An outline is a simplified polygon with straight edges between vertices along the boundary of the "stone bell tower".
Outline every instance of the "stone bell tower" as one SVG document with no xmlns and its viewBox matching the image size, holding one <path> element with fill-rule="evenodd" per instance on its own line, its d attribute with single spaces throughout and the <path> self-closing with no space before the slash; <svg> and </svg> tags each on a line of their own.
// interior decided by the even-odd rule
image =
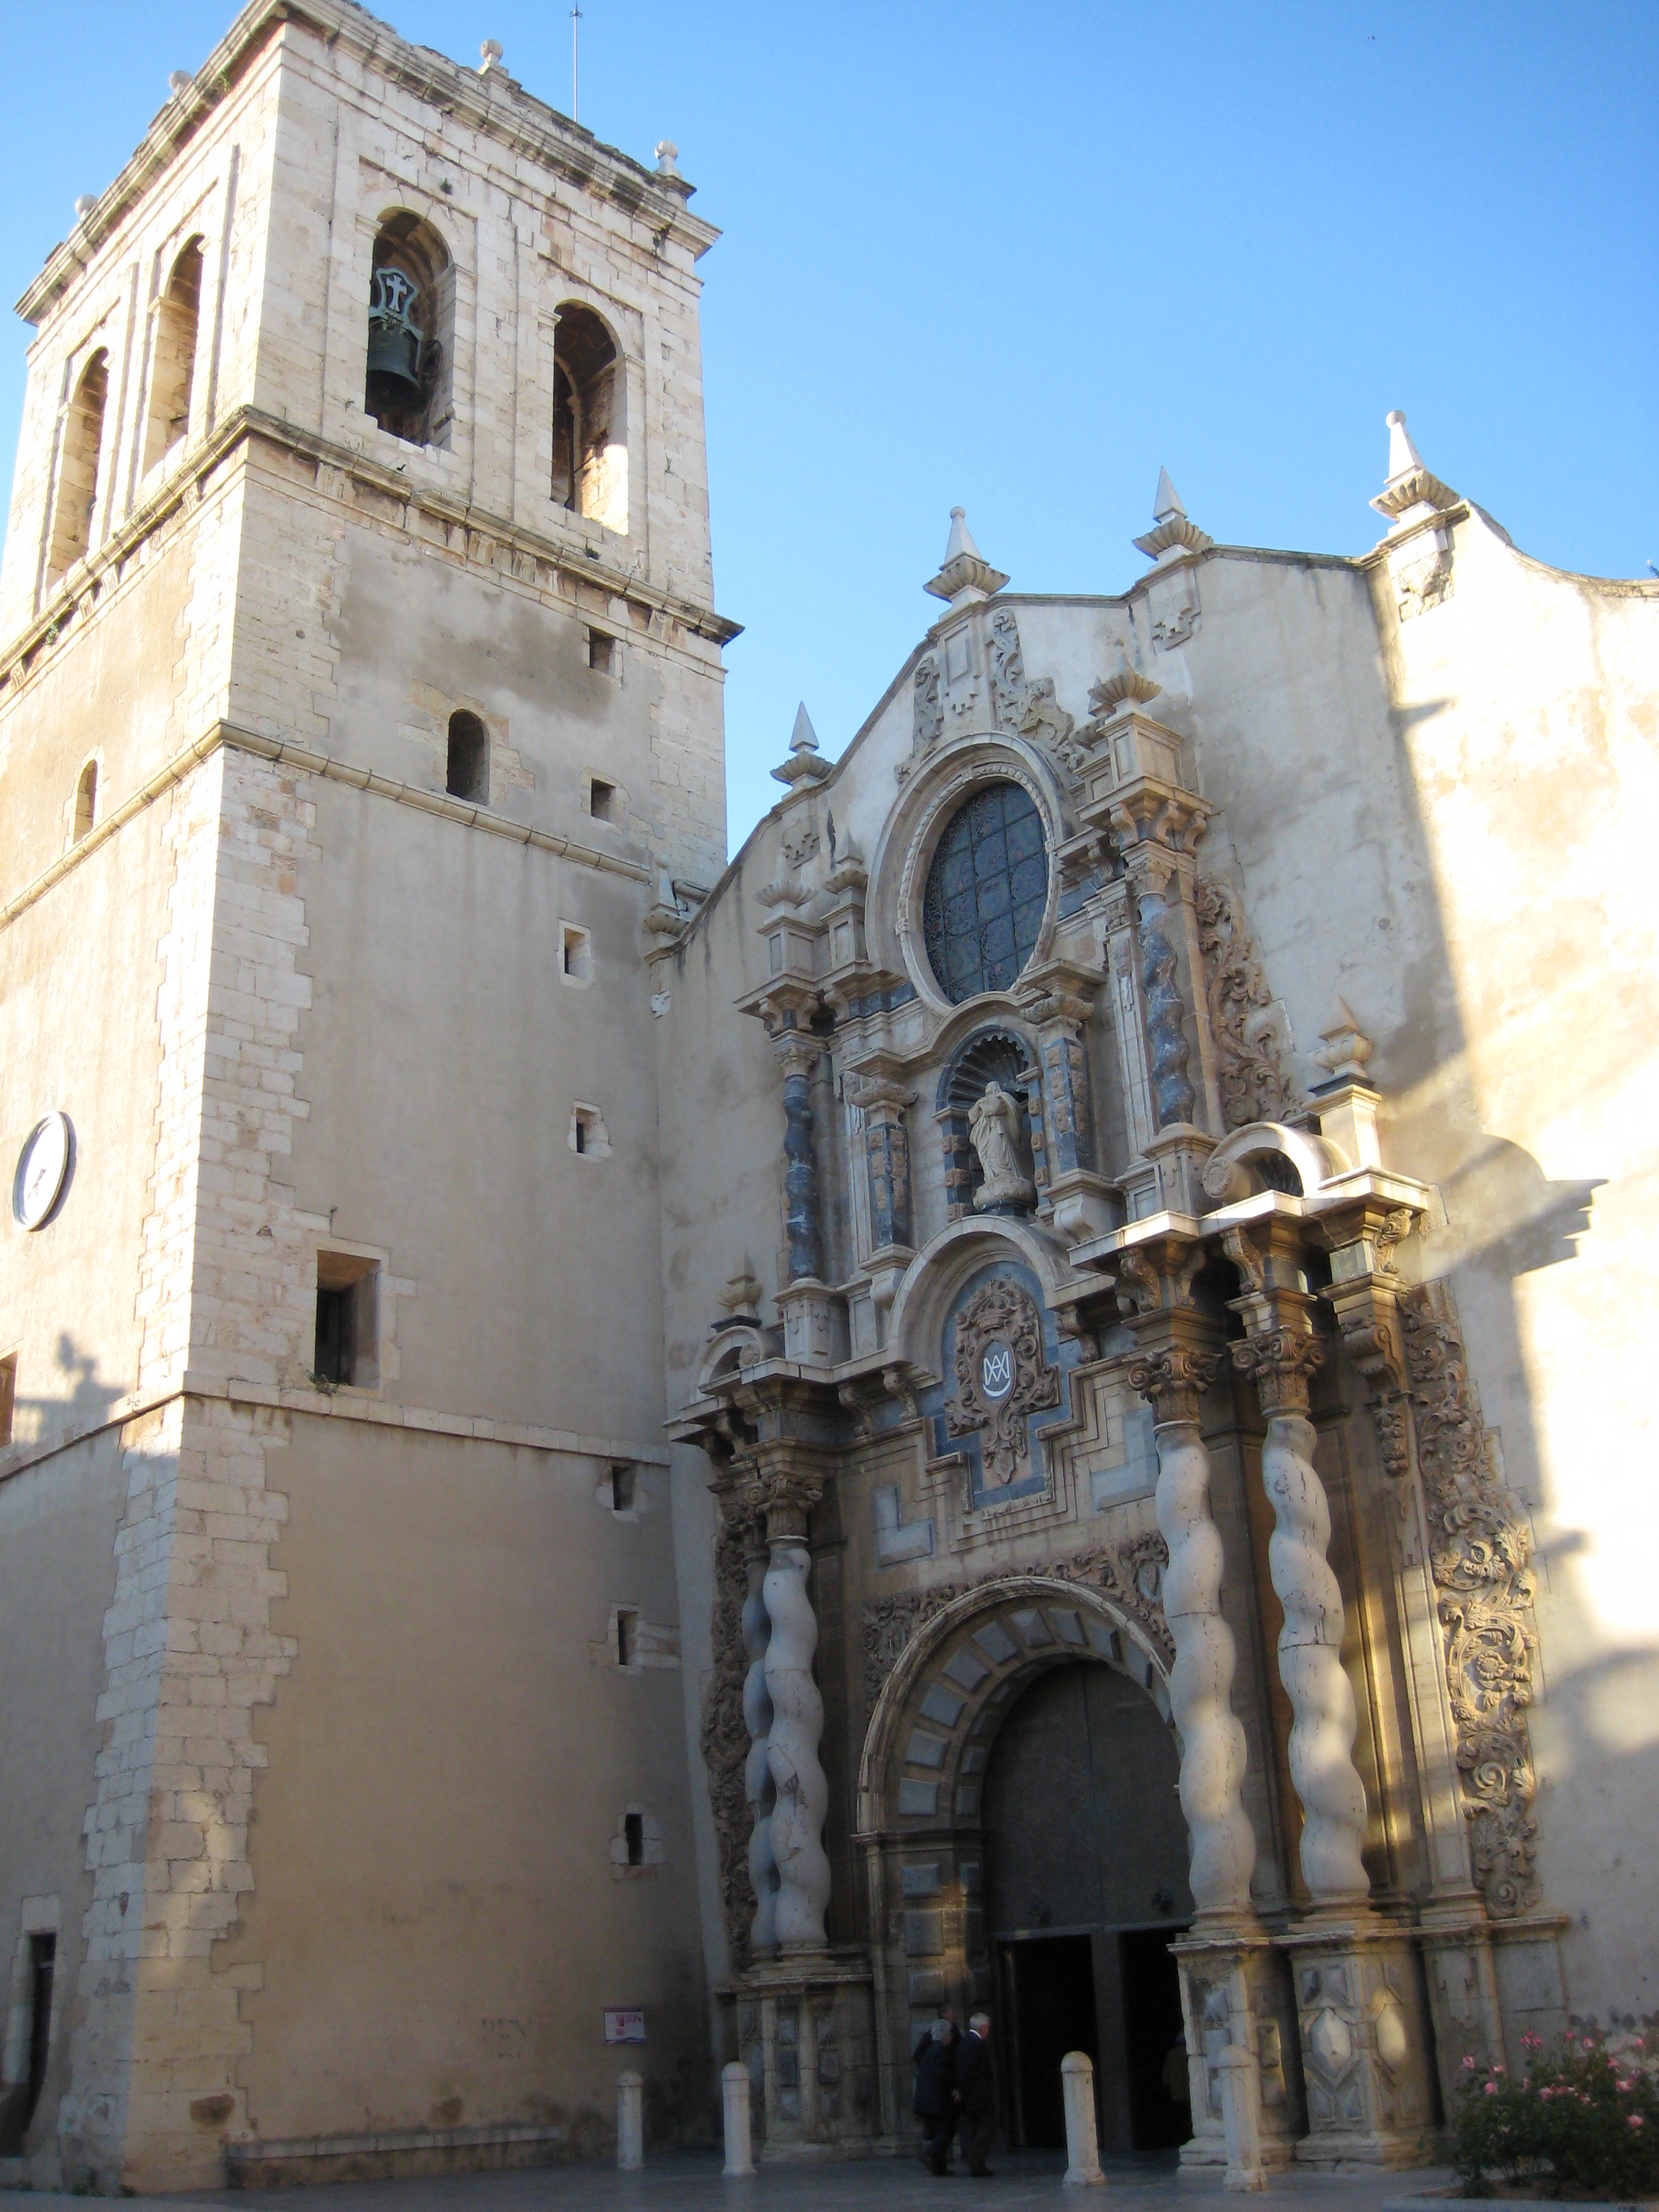
<svg viewBox="0 0 1659 2212">
<path fill-rule="evenodd" d="M 664 1469 L 653 1018 L 643 952 L 690 912 L 725 860 L 720 648 L 734 631 L 713 609 L 695 266 L 713 241 L 665 141 L 647 168 L 530 97 L 489 45 L 477 71 L 411 46 L 348 0 L 253 0 L 194 77 L 181 74 L 127 167 L 78 218 L 20 305 L 35 333 L 0 589 L 0 1122 L 11 1165 L 41 1127 L 67 1133 L 57 1188 L 0 1237 L 0 1610 L 12 1705 L 0 1833 L 0 1960 L 16 1955 L 13 2014 L 0 2089 L 0 2151 L 103 2186 L 216 2185 L 234 2172 L 312 2176 L 346 2154 L 394 2169 L 401 2145 L 495 2163 L 604 2131 L 616 2097 L 604 2008 L 644 2009 L 647 2081 L 706 2057 L 680 1728 L 677 1615 Z M 393 2013 L 422 2024 L 392 2049 Z"/>
</svg>

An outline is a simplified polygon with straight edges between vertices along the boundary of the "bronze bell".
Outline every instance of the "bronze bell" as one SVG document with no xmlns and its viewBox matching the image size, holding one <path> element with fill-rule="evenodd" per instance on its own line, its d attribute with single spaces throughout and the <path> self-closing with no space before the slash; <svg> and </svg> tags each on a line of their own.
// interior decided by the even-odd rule
<svg viewBox="0 0 1659 2212">
<path fill-rule="evenodd" d="M 389 266 L 376 270 L 373 274 L 366 367 L 370 404 L 404 408 L 419 405 L 422 397 L 418 372 L 423 337 L 413 316 L 419 289 L 403 271 Z"/>
</svg>

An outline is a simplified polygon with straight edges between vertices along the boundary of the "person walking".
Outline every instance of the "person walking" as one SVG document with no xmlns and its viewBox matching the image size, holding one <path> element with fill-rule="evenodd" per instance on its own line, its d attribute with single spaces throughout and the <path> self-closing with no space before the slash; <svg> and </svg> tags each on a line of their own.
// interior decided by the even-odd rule
<svg viewBox="0 0 1659 2212">
<path fill-rule="evenodd" d="M 989 2049 L 991 2021 L 982 2010 L 971 2015 L 968 2033 L 957 2054 L 957 2084 L 959 2097 L 963 2139 L 972 2177 L 988 2177 L 992 2172 L 985 2160 L 997 2122 L 997 2089 L 995 2069 Z"/>
<path fill-rule="evenodd" d="M 947 2172 L 951 2145 L 957 2124 L 959 2103 L 954 2069 L 954 2023 L 946 2016 L 935 2021 L 917 2050 L 914 2109 L 923 2127 L 925 2143 L 920 2158 L 933 2174 L 941 2176 Z"/>
</svg>

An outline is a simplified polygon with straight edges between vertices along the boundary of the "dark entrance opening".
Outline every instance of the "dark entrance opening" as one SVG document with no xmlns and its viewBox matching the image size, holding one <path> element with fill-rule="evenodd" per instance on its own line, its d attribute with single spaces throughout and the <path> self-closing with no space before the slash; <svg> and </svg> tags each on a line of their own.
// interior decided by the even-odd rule
<svg viewBox="0 0 1659 2212">
<path fill-rule="evenodd" d="M 1187 2141 L 1192 2133 L 1190 2104 L 1186 2094 L 1172 2095 L 1171 2089 L 1186 2090 L 1184 2044 L 1177 2052 L 1183 2027 L 1178 1971 L 1168 1948 L 1175 1931 L 1158 1928 L 1123 1931 L 1118 1937 L 1132 2132 L 1135 2149 L 1174 2148 Z"/>
<path fill-rule="evenodd" d="M 55 1965 L 56 1936 L 48 1932 L 30 1936 L 31 2011 L 28 2061 L 28 2112 L 31 2117 L 39 2102 L 44 2085 L 48 2061 Z"/>
<path fill-rule="evenodd" d="M 1074 2049 L 1093 2059 L 1101 2148 L 1113 2153 L 1170 2148 L 1191 2134 L 1183 2066 L 1176 2052 L 1182 2028 L 1178 1972 L 1168 1948 L 1190 1917 L 1187 1833 L 1176 1792 L 1178 1761 L 1172 1732 L 1150 1696 L 1134 1681 L 1104 1663 L 1076 1661 L 1046 1668 L 1014 1703 L 996 1737 L 983 1795 L 987 1930 L 999 1966 L 1004 2121 L 1013 2142 L 1035 2147 L 1064 2144 L 1060 2062 Z"/>
<path fill-rule="evenodd" d="M 1090 1937 L 1074 1935 L 1012 1942 L 1001 1946 L 1003 2012 L 1007 2031 L 1005 2067 L 1011 2094 L 1005 2120 L 1011 2141 L 1025 2148 L 1065 2148 L 1060 2065 L 1066 2053 L 1081 2049 L 1094 2057 L 1097 2049 L 1094 1971 Z"/>
</svg>

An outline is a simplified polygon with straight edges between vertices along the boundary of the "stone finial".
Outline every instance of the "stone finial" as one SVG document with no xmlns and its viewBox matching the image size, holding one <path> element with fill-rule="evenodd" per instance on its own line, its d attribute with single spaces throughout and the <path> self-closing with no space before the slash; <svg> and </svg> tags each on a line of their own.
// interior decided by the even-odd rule
<svg viewBox="0 0 1659 2212">
<path fill-rule="evenodd" d="M 1389 433 L 1389 478 L 1382 491 L 1369 503 L 1389 520 L 1393 534 L 1457 503 L 1458 495 L 1426 468 L 1408 431 L 1404 413 L 1395 409 L 1385 418 Z"/>
<path fill-rule="evenodd" d="M 480 48 L 481 60 L 479 74 L 483 75 L 502 64 L 504 49 L 500 40 L 491 38 L 483 41 Z"/>
<path fill-rule="evenodd" d="M 83 221 L 91 214 L 97 204 L 96 195 L 82 195 L 77 197 L 74 204 L 74 210 L 77 221 Z"/>
<path fill-rule="evenodd" d="M 1202 552 L 1212 547 L 1215 541 L 1191 522 L 1165 467 L 1161 467 L 1154 498 L 1153 530 L 1132 540 L 1137 549 L 1158 563 L 1176 558 L 1183 552 Z"/>
<path fill-rule="evenodd" d="M 183 70 L 176 70 L 169 74 L 168 82 L 170 95 L 176 97 L 189 88 L 194 81 L 191 72 Z"/>
<path fill-rule="evenodd" d="M 656 143 L 655 151 L 657 157 L 656 173 L 659 176 L 678 180 L 681 178 L 678 165 L 678 146 L 671 139 L 665 138 Z"/>
<path fill-rule="evenodd" d="M 1334 999 L 1331 1014 L 1321 1032 L 1322 1048 L 1312 1055 L 1317 1063 L 1328 1070 L 1334 1081 L 1365 1081 L 1364 1066 L 1373 1050 L 1372 1042 L 1358 1027 L 1354 1017 L 1340 995 Z"/>
<path fill-rule="evenodd" d="M 951 509 L 951 526 L 944 561 L 937 575 L 924 586 L 926 591 L 955 606 L 990 597 L 1009 580 L 1007 574 L 996 570 L 984 560 L 966 525 L 964 509 L 958 506 Z"/>
<path fill-rule="evenodd" d="M 1144 705 L 1160 694 L 1162 686 L 1134 668 L 1120 644 L 1110 672 L 1090 689 L 1089 703 L 1094 719 L 1103 721 L 1126 702 Z"/>
<path fill-rule="evenodd" d="M 718 1302 L 731 1322 L 757 1322 L 763 1288 L 746 1253 L 739 1271 L 731 1277 L 719 1296 Z"/>
<path fill-rule="evenodd" d="M 799 703 L 789 745 L 790 758 L 770 772 L 775 779 L 792 787 L 806 781 L 820 781 L 830 775 L 830 764 L 820 758 L 818 740 L 804 702 Z"/>
</svg>

